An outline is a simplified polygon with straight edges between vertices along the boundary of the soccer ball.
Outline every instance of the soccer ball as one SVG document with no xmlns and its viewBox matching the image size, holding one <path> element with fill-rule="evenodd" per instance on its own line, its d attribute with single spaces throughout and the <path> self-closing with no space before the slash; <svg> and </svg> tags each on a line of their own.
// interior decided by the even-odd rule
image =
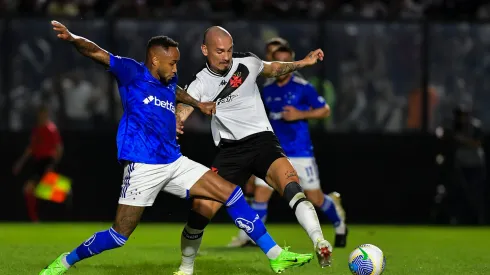
<svg viewBox="0 0 490 275">
<path fill-rule="evenodd" d="M 383 273 L 385 266 L 385 258 L 382 250 L 374 245 L 370 244 L 363 244 L 358 247 L 350 254 L 348 263 L 350 271 L 355 275 L 379 275 Z"/>
</svg>

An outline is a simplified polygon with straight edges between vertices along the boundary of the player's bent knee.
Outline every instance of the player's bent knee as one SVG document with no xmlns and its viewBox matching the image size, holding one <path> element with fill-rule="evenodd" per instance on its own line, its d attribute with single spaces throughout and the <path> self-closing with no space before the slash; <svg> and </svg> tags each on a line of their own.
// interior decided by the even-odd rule
<svg viewBox="0 0 490 275">
<path fill-rule="evenodd" d="M 226 202 L 229 196 L 234 190 L 237 186 L 227 181 L 215 173 L 209 170 L 193 185 L 189 192 L 191 197 L 202 197 L 204 198 L 218 201 L 222 203 Z"/>
<path fill-rule="evenodd" d="M 188 217 L 188 221 L 187 224 L 190 228 L 200 230 L 204 230 L 207 225 L 209 224 L 210 220 L 211 219 L 209 219 L 203 215 L 193 210 L 191 210 Z"/>
<path fill-rule="evenodd" d="M 302 202 L 307 201 L 306 197 L 300 185 L 296 182 L 289 182 L 284 189 L 283 196 L 289 203 L 290 207 L 295 211 L 298 205 Z"/>
</svg>

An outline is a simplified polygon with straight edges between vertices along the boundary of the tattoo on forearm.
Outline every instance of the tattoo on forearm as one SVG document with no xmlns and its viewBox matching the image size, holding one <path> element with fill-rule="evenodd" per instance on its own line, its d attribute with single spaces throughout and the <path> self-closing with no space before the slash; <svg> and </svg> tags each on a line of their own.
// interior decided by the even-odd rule
<svg viewBox="0 0 490 275">
<path fill-rule="evenodd" d="M 278 62 L 279 66 L 275 66 L 273 71 L 272 72 L 272 77 L 275 77 L 290 73 L 298 69 L 299 65 L 298 67 L 295 63 L 289 62 Z"/>
<path fill-rule="evenodd" d="M 188 105 L 195 107 L 197 107 L 199 102 L 196 100 L 191 96 L 184 90 L 180 87 L 177 87 L 176 92 L 176 97 L 177 101 L 181 102 Z"/>
<path fill-rule="evenodd" d="M 185 118 L 187 117 L 189 113 L 193 111 L 193 107 L 189 105 L 182 103 L 181 103 L 177 105 L 176 114 L 178 116 L 181 118 Z"/>
<path fill-rule="evenodd" d="M 98 45 L 91 41 L 83 37 L 77 36 L 76 36 L 72 43 L 79 52 L 84 55 L 93 59 L 98 62 L 108 66 L 110 63 L 110 59 L 109 55 L 105 50 L 101 49 Z"/>
</svg>

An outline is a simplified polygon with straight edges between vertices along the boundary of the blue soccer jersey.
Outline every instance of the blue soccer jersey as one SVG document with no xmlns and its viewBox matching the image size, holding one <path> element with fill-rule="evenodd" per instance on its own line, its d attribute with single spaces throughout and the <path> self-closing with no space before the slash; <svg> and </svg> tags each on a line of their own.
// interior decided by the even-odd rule
<svg viewBox="0 0 490 275">
<path fill-rule="evenodd" d="M 181 155 L 180 148 L 176 139 L 175 96 L 177 76 L 168 83 L 162 83 L 152 75 L 143 63 L 139 63 L 132 59 L 110 55 L 110 72 L 116 77 L 124 112 L 119 124 L 117 136 L 118 158 L 121 161 L 125 160 L 139 163 L 154 164 L 167 164 L 176 161 Z"/>
<path fill-rule="evenodd" d="M 285 152 L 288 157 L 313 157 L 313 148 L 309 132 L 307 120 L 301 120 L 289 122 L 282 119 L 283 108 L 288 105 L 302 111 L 324 107 L 326 103 L 323 97 L 319 96 L 314 87 L 301 77 L 294 75 L 286 85 L 279 87 L 276 82 L 271 83 L 263 88 L 262 96 L 266 107 L 271 125 Z"/>
</svg>

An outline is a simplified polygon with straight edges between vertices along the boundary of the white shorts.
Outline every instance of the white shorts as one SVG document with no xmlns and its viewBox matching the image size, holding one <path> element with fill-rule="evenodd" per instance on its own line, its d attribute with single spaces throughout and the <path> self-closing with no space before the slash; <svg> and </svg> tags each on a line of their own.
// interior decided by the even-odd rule
<svg viewBox="0 0 490 275">
<path fill-rule="evenodd" d="M 299 158 L 288 158 L 297 172 L 299 177 L 300 182 L 299 183 L 301 187 L 305 190 L 312 190 L 321 189 L 319 176 L 318 172 L 318 168 L 314 157 L 303 157 Z M 260 186 L 264 186 L 268 187 L 272 189 L 265 181 L 257 177 L 255 179 L 255 185 Z"/>
<path fill-rule="evenodd" d="M 135 206 L 152 206 L 155 200 L 160 191 L 166 192 L 182 198 L 189 198 L 189 189 L 210 169 L 184 156 L 182 156 L 175 161 L 169 164 L 147 164 L 131 162 L 125 165 L 124 170 L 123 182 L 119 202 L 121 204 Z"/>
</svg>

